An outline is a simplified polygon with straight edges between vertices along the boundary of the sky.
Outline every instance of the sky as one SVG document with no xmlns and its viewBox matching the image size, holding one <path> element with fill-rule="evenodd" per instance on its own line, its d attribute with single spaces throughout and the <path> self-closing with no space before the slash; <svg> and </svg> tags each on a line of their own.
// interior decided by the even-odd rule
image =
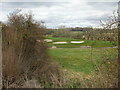
<svg viewBox="0 0 120 90">
<path fill-rule="evenodd" d="M 88 0 L 90 1 L 86 0 L 29 0 L 31 1 L 25 0 L 19 0 L 21 1 L 13 0 L 2 0 L 0 3 L 0 21 L 7 22 L 7 15 L 12 12 L 16 9 L 22 9 L 22 13 L 27 13 L 32 12 L 33 16 L 34 14 L 34 19 L 38 21 L 42 21 L 41 20 L 45 22 L 46 27 L 51 28 L 58 28 L 58 27 L 63 25 L 66 27 L 90 27 L 88 26 L 96 27 L 100 27 L 100 20 L 105 21 L 109 18 L 108 17 L 112 15 L 115 10 L 116 12 L 118 8 L 117 3 L 120 0 Z"/>
</svg>

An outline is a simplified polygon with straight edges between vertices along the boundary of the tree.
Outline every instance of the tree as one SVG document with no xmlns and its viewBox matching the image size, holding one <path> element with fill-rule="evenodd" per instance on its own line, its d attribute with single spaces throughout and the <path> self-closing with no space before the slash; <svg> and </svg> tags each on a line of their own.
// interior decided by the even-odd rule
<svg viewBox="0 0 120 90">
<path fill-rule="evenodd" d="M 48 77 L 43 81 L 50 81 L 52 76 L 51 73 L 53 74 L 59 72 L 58 67 L 57 69 L 56 65 L 53 66 L 51 61 L 47 53 L 47 47 L 44 41 L 43 35 L 45 30 L 44 26 L 40 23 L 36 22 L 33 18 L 31 14 L 21 14 L 21 10 L 16 10 L 8 16 L 8 21 L 7 25 L 3 25 L 2 29 L 3 39 L 3 81 L 4 87 L 10 87 L 14 85 L 12 84 L 16 84 L 16 86 L 14 87 L 22 86 L 26 80 L 30 80 L 34 78 L 39 78 L 39 80 L 43 79 L 43 77 Z M 40 42 L 36 42 L 39 38 Z"/>
</svg>

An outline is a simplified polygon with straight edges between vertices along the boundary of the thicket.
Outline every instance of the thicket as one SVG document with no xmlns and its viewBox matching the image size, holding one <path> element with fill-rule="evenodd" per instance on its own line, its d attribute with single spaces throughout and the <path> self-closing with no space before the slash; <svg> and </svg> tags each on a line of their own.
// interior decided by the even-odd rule
<svg viewBox="0 0 120 90">
<path fill-rule="evenodd" d="M 60 72 L 57 66 L 50 60 L 50 56 L 47 53 L 47 47 L 44 41 L 44 39 L 43 35 L 45 32 L 45 26 L 44 26 L 40 23 L 36 22 L 33 18 L 33 15 L 29 14 L 23 14 L 22 15 L 21 10 L 15 10 L 14 12 L 9 14 L 7 24 L 2 24 L 2 43 L 3 59 L 2 57 L 3 63 L 2 62 L 3 72 L 3 86 L 4 88 L 15 87 L 13 88 L 20 87 L 28 87 L 24 84 L 30 80 L 36 80 L 39 82 L 39 86 L 42 87 L 44 87 L 45 83 L 55 83 L 57 86 L 58 82 L 56 82 L 61 80 Z M 37 42 L 37 40 L 40 40 L 40 42 Z M 56 77 L 55 78 L 55 79 L 52 78 Z"/>
</svg>

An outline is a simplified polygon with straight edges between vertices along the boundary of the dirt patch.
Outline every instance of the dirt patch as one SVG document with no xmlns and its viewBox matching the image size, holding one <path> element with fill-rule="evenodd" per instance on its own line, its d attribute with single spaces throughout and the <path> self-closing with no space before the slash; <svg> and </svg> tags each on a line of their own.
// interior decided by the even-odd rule
<svg viewBox="0 0 120 90">
<path fill-rule="evenodd" d="M 52 42 L 54 40 L 48 39 L 44 39 L 44 41 L 48 42 Z"/>
<path fill-rule="evenodd" d="M 56 46 L 52 46 L 51 48 L 58 48 Z"/>
<path fill-rule="evenodd" d="M 37 40 L 37 42 L 41 42 L 41 40 Z"/>
</svg>

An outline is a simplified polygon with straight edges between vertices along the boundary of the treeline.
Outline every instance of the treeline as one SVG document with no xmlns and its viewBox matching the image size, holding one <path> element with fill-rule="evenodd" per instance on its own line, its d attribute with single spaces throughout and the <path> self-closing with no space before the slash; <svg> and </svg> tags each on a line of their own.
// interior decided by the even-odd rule
<svg viewBox="0 0 120 90">
<path fill-rule="evenodd" d="M 58 29 L 47 29 L 47 31 L 46 35 L 52 35 L 54 37 L 65 37 L 78 39 L 87 40 L 98 40 L 113 41 L 118 41 L 118 29 L 117 28 L 109 29 L 96 28 L 88 27 L 83 28 L 79 27 L 75 27 L 77 28 L 72 28 Z"/>
</svg>

